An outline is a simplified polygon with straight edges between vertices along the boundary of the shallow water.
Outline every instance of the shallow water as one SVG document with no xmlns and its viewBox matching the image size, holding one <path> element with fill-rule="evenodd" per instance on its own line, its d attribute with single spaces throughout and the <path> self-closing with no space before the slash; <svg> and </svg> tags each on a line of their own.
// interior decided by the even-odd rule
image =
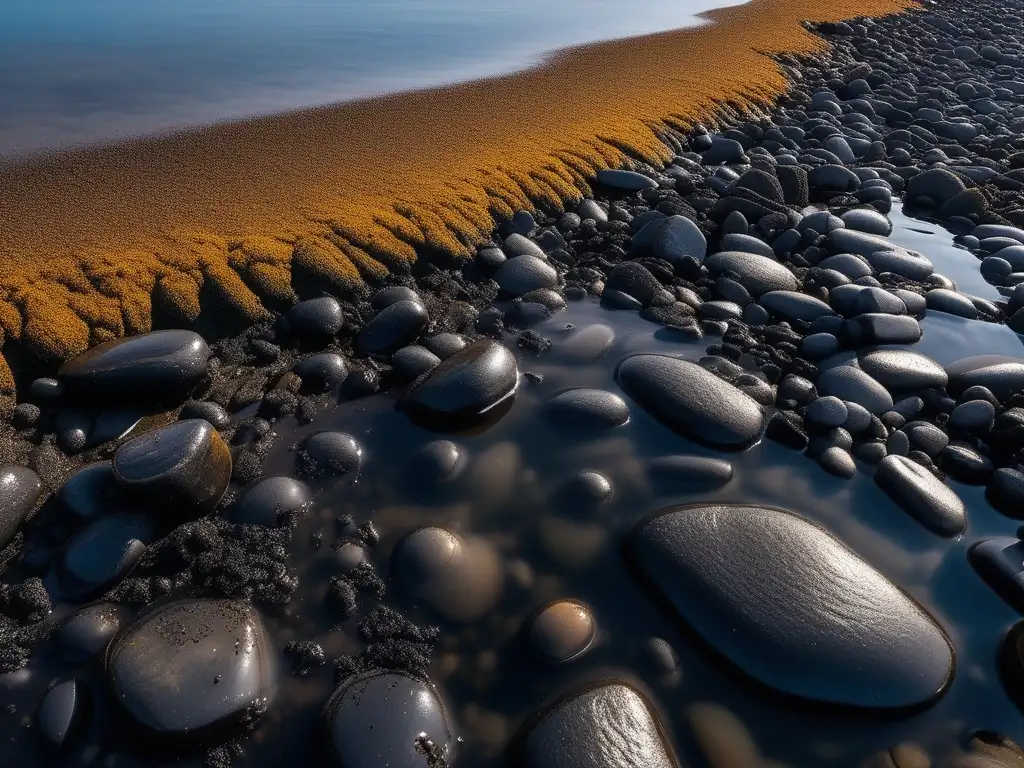
<svg viewBox="0 0 1024 768">
<path fill-rule="evenodd" d="M 720 455 L 672 433 L 632 402 L 628 424 L 602 433 L 584 433 L 549 424 L 540 406 L 566 387 L 594 387 L 621 393 L 613 377 L 616 363 L 631 352 L 654 351 L 697 360 L 715 337 L 693 343 L 676 341 L 632 312 L 609 312 L 592 299 L 574 304 L 537 328 L 554 346 L 540 356 L 514 348 L 524 377 L 513 407 L 494 425 L 478 433 L 448 436 L 467 451 L 468 463 L 456 482 L 431 492 L 410 480 L 409 463 L 418 449 L 439 436 L 415 425 L 394 408 L 395 395 L 381 395 L 340 405 L 303 427 L 287 416 L 276 423 L 277 442 L 265 466 L 266 475 L 294 473 L 296 444 L 316 430 L 337 429 L 354 435 L 365 449 L 359 478 L 320 484 L 315 503 L 293 540 L 291 562 L 300 576 L 300 589 L 284 614 L 263 616 L 278 651 L 290 640 L 314 639 L 324 645 L 328 659 L 357 650 L 356 617 L 340 625 L 324 604 L 328 576 L 338 571 L 329 543 L 339 514 L 374 522 L 382 538 L 371 559 L 386 580 L 391 549 L 406 532 L 435 523 L 484 539 L 498 552 L 506 569 L 504 593 L 484 619 L 463 625 L 447 622 L 391 587 L 384 603 L 407 609 L 409 617 L 444 628 L 430 668 L 462 738 L 457 765 L 499 766 L 507 740 L 526 716 L 576 685 L 609 676 L 630 680 L 645 690 L 660 710 L 676 747 L 692 762 L 693 748 L 681 713 L 695 701 L 723 703 L 747 724 L 764 755 L 794 766 L 855 766 L 872 752 L 902 741 L 916 741 L 937 756 L 950 753 L 972 728 L 992 729 L 1021 742 L 1024 734 L 1020 713 L 1005 696 L 995 670 L 995 652 L 1004 633 L 1019 617 L 970 569 L 965 552 L 980 537 L 1015 534 L 1017 523 L 991 510 L 980 488 L 953 484 L 968 506 L 968 530 L 957 540 L 944 540 L 928 532 L 886 497 L 863 470 L 851 480 L 836 479 L 800 454 L 766 440 L 744 453 L 727 455 L 737 470 L 733 481 L 720 490 L 700 495 L 665 495 L 651 486 L 642 468 L 646 459 L 672 453 Z M 947 631 L 958 653 L 953 687 L 930 709 L 916 716 L 885 719 L 803 707 L 786 702 L 740 678 L 667 614 L 630 575 L 621 556 L 622 537 L 639 518 L 670 505 L 708 500 L 741 501 L 787 508 L 822 525 L 926 608 Z M 330 664 L 303 678 L 282 676 L 278 693 L 237 765 L 264 766 L 316 760 L 314 725 L 334 685 Z M 598 624 L 598 639 L 586 655 L 555 668 L 539 666 L 522 652 L 517 632 L 532 610 L 555 598 L 578 598 L 592 607 Z M 0 733 L 13 765 L 58 765 L 40 752 L 28 724 L 37 701 L 53 679 L 77 673 L 105 697 L 96 666 L 74 667 L 53 660 L 43 649 L 27 670 L 0 679 L 0 699 L 17 705 L 17 716 L 0 720 Z M 1004 327 L 928 312 L 918 349 L 943 363 L 971 354 L 1020 354 L 1021 338 Z M 581 470 L 598 470 L 611 480 L 614 496 L 596 512 L 581 516 L 558 503 L 555 490 Z M 166 758 L 143 758 L 97 742 L 108 708 L 101 707 L 89 736 L 60 765 L 165 765 Z M 572 354 L 573 336 L 594 323 L 614 328 L 615 341 L 601 358 L 582 361 Z M 652 636 L 664 637 L 679 654 L 681 674 L 670 679 L 657 674 L 644 658 L 643 643 Z M 917 245 L 932 258 L 945 244 Z M 313 544 L 316 532 L 326 532 L 323 547 Z"/>
<path fill-rule="evenodd" d="M 738 3 L 734 0 L 569 0 L 555 4 L 534 0 L 383 0 L 368 3 L 355 0 L 230 0 L 214 3 L 191 0 L 169 3 L 140 3 L 133 0 L 6 0 L 0 9 L 0 157 L 71 144 L 88 143 L 335 102 L 373 94 L 426 87 L 517 70 L 532 65 L 550 50 L 606 39 L 634 36 L 698 24 L 697 13 Z"/>
</svg>

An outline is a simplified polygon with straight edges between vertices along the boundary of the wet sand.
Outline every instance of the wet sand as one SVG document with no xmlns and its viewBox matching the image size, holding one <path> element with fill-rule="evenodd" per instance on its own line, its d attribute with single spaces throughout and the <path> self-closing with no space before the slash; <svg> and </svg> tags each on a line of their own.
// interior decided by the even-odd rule
<svg viewBox="0 0 1024 768">
<path fill-rule="evenodd" d="M 0 322 L 5 342 L 14 339 L 38 359 L 59 360 L 101 341 L 171 323 L 188 325 L 213 310 L 237 324 L 258 321 L 292 300 L 295 286 L 318 286 L 343 296 L 357 296 L 364 287 L 406 270 L 424 253 L 463 255 L 490 233 L 495 219 L 515 210 L 577 198 L 596 169 L 618 166 L 631 156 L 652 161 L 667 159 L 659 131 L 714 119 L 728 103 L 742 108 L 766 104 L 785 89 L 785 76 L 769 56 L 785 52 L 806 55 L 824 44 L 800 25 L 801 20 L 827 21 L 897 12 L 909 6 L 905 0 L 863 0 L 842 6 L 822 0 L 755 0 L 749 4 L 708 13 L 709 26 L 580 47 L 555 54 L 541 67 L 520 73 L 438 89 L 401 94 L 64 154 L 0 167 Z M 0 384 L 14 385 L 5 369 Z"/>
</svg>

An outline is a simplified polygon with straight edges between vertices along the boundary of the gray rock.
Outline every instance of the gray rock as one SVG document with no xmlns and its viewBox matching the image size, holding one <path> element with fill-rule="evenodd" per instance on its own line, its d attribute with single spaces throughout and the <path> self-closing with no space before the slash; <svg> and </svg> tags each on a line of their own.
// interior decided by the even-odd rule
<svg viewBox="0 0 1024 768">
<path fill-rule="evenodd" d="M 595 201 L 591 199 L 583 199 L 576 208 L 576 213 L 583 219 L 590 219 L 599 223 L 603 222 L 607 222 L 608 218 L 607 212 Z"/>
<path fill-rule="evenodd" d="M 965 189 L 963 182 L 949 170 L 942 168 L 933 168 L 917 175 L 910 179 L 906 188 L 906 196 L 908 200 L 913 201 L 917 198 L 928 197 L 940 206 L 947 202 Z"/>
<path fill-rule="evenodd" d="M 968 446 L 956 444 L 951 444 L 946 446 L 940 454 L 938 461 L 939 467 L 951 477 L 960 482 L 973 485 L 983 485 L 987 484 L 994 470 L 994 466 L 989 458 Z"/>
<path fill-rule="evenodd" d="M 620 385 L 627 394 L 663 424 L 691 439 L 724 449 L 743 449 L 759 439 L 765 425 L 765 415 L 758 403 L 739 390 L 698 365 L 687 361 L 660 355 L 641 354 L 626 358 L 618 367 L 617 376 Z"/>
<path fill-rule="evenodd" d="M 345 681 L 330 698 L 324 712 L 327 740 L 333 764 L 339 768 L 425 768 L 436 761 L 441 765 L 447 765 L 454 757 L 456 740 L 445 706 L 435 688 L 426 681 L 405 673 L 376 671 L 356 676 Z"/>
<path fill-rule="evenodd" d="M 95 603 L 83 607 L 61 624 L 55 635 L 62 656 L 73 662 L 81 662 L 92 658 L 105 649 L 111 638 L 117 633 L 128 616 L 127 610 L 113 603 Z"/>
<path fill-rule="evenodd" d="M 637 191 L 657 187 L 657 182 L 642 174 L 628 170 L 606 169 L 597 172 L 597 181 L 601 184 L 616 189 L 626 191 Z"/>
<path fill-rule="evenodd" d="M 703 153 L 702 162 L 707 165 L 717 165 L 723 163 L 731 163 L 741 161 L 745 156 L 743 147 L 737 140 L 717 136 L 713 136 L 711 147 Z"/>
<path fill-rule="evenodd" d="M 405 379 L 415 379 L 431 371 L 439 365 L 442 360 L 423 346 L 415 345 L 410 345 L 397 350 L 392 356 L 391 363 L 394 370 Z"/>
<path fill-rule="evenodd" d="M 836 446 L 828 448 L 819 455 L 817 460 L 820 466 L 826 471 L 835 476 L 846 479 L 852 478 L 856 473 L 856 465 L 853 458 L 847 449 Z"/>
<path fill-rule="evenodd" d="M 1024 389 L 1024 359 L 995 355 L 984 355 L 960 359 L 946 366 L 945 370 L 949 377 L 949 393 L 956 396 L 971 386 L 982 386 L 990 390 L 999 401 L 1006 402 L 1016 393 Z"/>
<path fill-rule="evenodd" d="M 855 192 L 860 186 L 860 179 L 851 170 L 840 165 L 820 165 L 808 171 L 808 179 L 810 186 L 814 189 L 830 192 L 849 193 Z"/>
<path fill-rule="evenodd" d="M 950 427 L 971 431 L 986 431 L 992 428 L 995 417 L 995 408 L 992 403 L 985 400 L 971 400 L 957 405 L 950 415 Z"/>
<path fill-rule="evenodd" d="M 729 483 L 733 477 L 734 471 L 732 464 L 722 459 L 691 455 L 658 456 L 647 464 L 647 474 L 652 483 L 658 487 L 667 490 L 695 493 L 716 489 Z"/>
<path fill-rule="evenodd" d="M 456 443 L 446 440 L 434 440 L 422 447 L 414 456 L 411 462 L 412 471 L 419 479 L 427 483 L 436 485 L 453 481 L 459 477 L 466 464 L 466 455 L 464 450 Z"/>
<path fill-rule="evenodd" d="M 825 530 L 793 514 L 773 508 L 735 505 L 697 505 L 673 508 L 639 523 L 626 542 L 627 557 L 707 644 L 758 681 L 781 692 L 804 699 L 871 709 L 896 710 L 921 706 L 942 694 L 951 681 L 954 654 L 943 631 L 922 608 Z"/>
<path fill-rule="evenodd" d="M 840 365 L 824 371 L 817 380 L 817 389 L 821 395 L 833 395 L 842 400 L 855 402 L 876 415 L 891 409 L 893 405 L 892 397 L 880 383 L 865 372 L 849 365 Z"/>
<path fill-rule="evenodd" d="M 804 357 L 811 361 L 820 360 L 831 356 L 840 350 L 840 342 L 834 335 L 827 333 L 817 333 L 806 336 L 802 341 L 801 348 Z"/>
<path fill-rule="evenodd" d="M 42 485 L 39 476 L 29 468 L 16 465 L 12 465 L 0 469 L 0 548 L 4 547 L 14 536 L 24 520 L 34 507 L 42 494 Z"/>
<path fill-rule="evenodd" d="M 960 535 L 966 527 L 966 510 L 963 503 L 954 491 L 937 478 L 931 471 L 902 456 L 890 455 L 881 461 L 875 475 L 876 484 L 900 507 L 931 531 L 945 537 L 954 537 Z"/>
<path fill-rule="evenodd" d="M 518 233 L 512 233 L 504 240 L 503 247 L 503 251 L 507 256 L 509 261 L 522 256 L 529 256 L 547 262 L 547 256 L 541 247 L 523 235 Z"/>
<path fill-rule="evenodd" d="M 649 306 L 659 291 L 661 286 L 653 274 L 641 264 L 634 262 L 623 262 L 615 266 L 609 274 L 605 284 L 605 291 L 614 290 L 620 291 L 634 298 L 643 307 Z"/>
<path fill-rule="evenodd" d="M 855 346 L 870 344 L 913 344 L 920 340 L 922 332 L 919 322 L 913 317 L 907 315 L 899 316 L 884 314 L 864 314 L 847 320 L 845 326 L 848 337 Z"/>
<path fill-rule="evenodd" d="M 70 679 L 59 683 L 47 692 L 36 714 L 36 724 L 39 734 L 50 747 L 56 750 L 62 750 L 85 726 L 91 713 L 91 699 L 87 686 L 75 679 Z"/>
<path fill-rule="evenodd" d="M 463 336 L 453 333 L 440 333 L 428 337 L 423 340 L 423 345 L 441 360 L 448 358 L 465 348 L 467 341 Z M 548 306 L 548 308 L 565 308 L 565 302 L 558 294 L 548 289 L 540 289 L 524 296 L 523 300 L 526 301 L 531 298 L 537 298 L 537 294 L 550 293 L 561 303 L 560 307 Z"/>
<path fill-rule="evenodd" d="M 930 388 L 944 388 L 949 378 L 942 367 L 926 356 L 914 351 L 902 349 L 878 349 L 859 355 L 858 360 L 861 369 L 876 380 L 891 392 L 908 392 Z"/>
<path fill-rule="evenodd" d="M 494 278 L 502 291 L 512 296 L 519 296 L 540 288 L 556 288 L 558 281 L 557 272 L 547 263 L 533 256 L 525 255 L 509 259 L 498 270 Z"/>
<path fill-rule="evenodd" d="M 649 255 L 674 263 L 690 256 L 702 262 L 707 252 L 707 243 L 706 238 L 694 222 L 684 216 L 674 215 L 647 224 L 634 235 L 631 242 L 631 251 L 638 255 Z"/>
<path fill-rule="evenodd" d="M 838 254 L 828 257 L 817 264 L 818 269 L 831 269 L 843 274 L 852 280 L 873 275 L 874 270 L 865 258 L 852 254 Z"/>
<path fill-rule="evenodd" d="M 191 743 L 234 726 L 253 712 L 264 709 L 273 690 L 275 652 L 256 613 L 245 603 L 228 600 L 183 600 L 162 606 L 142 617 L 115 640 L 106 655 L 107 675 L 117 701 L 139 726 L 155 736 Z"/>
<path fill-rule="evenodd" d="M 323 392 L 339 389 L 349 373 L 344 359 L 339 354 L 331 352 L 325 352 L 307 356 L 296 363 L 292 370 L 302 379 L 303 385 L 307 390 Z M 215 423 L 211 421 L 216 426 L 220 427 Z"/>
<path fill-rule="evenodd" d="M 898 315 L 907 314 L 907 308 L 903 301 L 896 296 L 881 288 L 851 284 L 837 286 L 830 291 L 830 303 L 837 312 L 847 318 L 854 317 L 858 315 L 880 313 Z"/>
<path fill-rule="evenodd" d="M 995 509 L 1008 516 L 1018 519 L 1024 519 L 1024 473 L 1017 469 L 1006 467 L 995 470 L 992 475 L 986 490 L 986 497 Z"/>
<path fill-rule="evenodd" d="M 757 238 L 747 234 L 726 234 L 721 241 L 721 247 L 723 252 L 737 251 L 761 255 L 767 258 L 774 259 L 775 255 L 772 247 L 765 242 Z"/>
<path fill-rule="evenodd" d="M 572 331 L 555 348 L 562 358 L 570 362 L 591 362 L 600 358 L 610 349 L 615 340 L 615 332 L 610 326 L 599 324 L 593 324 Z"/>
<path fill-rule="evenodd" d="M 794 291 L 771 291 L 764 294 L 760 297 L 760 304 L 774 315 L 782 319 L 790 322 L 798 320 L 810 322 L 820 317 L 834 315 L 834 311 L 829 305 L 814 297 Z"/>
<path fill-rule="evenodd" d="M 891 234 L 893 227 L 891 221 L 883 214 L 872 208 L 856 208 L 843 214 L 842 219 L 848 229 L 885 237 Z"/>
<path fill-rule="evenodd" d="M 64 363 L 57 376 L 67 392 L 95 400 L 141 400 L 183 400 L 207 373 L 210 351 L 205 341 L 195 332 L 184 330 L 165 330 L 103 343 Z"/>
<path fill-rule="evenodd" d="M 813 423 L 826 428 L 838 427 L 845 423 L 848 416 L 848 408 L 842 400 L 834 396 L 818 397 L 806 407 L 805 418 Z"/>
<path fill-rule="evenodd" d="M 195 419 L 175 423 L 141 435 L 122 444 L 114 455 L 113 470 L 117 479 L 129 492 L 142 499 L 149 508 L 157 509 L 177 518 L 193 519 L 212 510 L 226 491 L 232 472 L 231 454 L 226 444 L 209 422 Z"/>
<path fill-rule="evenodd" d="M 931 262 L 923 257 L 915 256 L 906 251 L 894 250 L 883 250 L 872 253 L 866 257 L 877 272 L 891 272 L 913 280 L 921 281 L 926 279 L 935 271 Z"/>
<path fill-rule="evenodd" d="M 969 561 L 975 569 L 996 593 L 1010 605 L 1020 612 L 1024 613 L 1024 542 L 1016 538 L 1000 537 L 979 541 L 968 550 Z"/>
<path fill-rule="evenodd" d="M 726 272 L 733 272 L 739 276 L 738 281 L 755 299 L 770 291 L 795 291 L 800 286 L 793 273 L 777 261 L 756 254 L 738 251 L 724 251 L 708 256 L 703 262 L 711 273 L 716 275 Z"/>
<path fill-rule="evenodd" d="M 467 424 L 487 420 L 490 414 L 498 414 L 498 406 L 514 398 L 518 384 L 518 370 L 514 356 L 506 347 L 491 339 L 481 339 L 444 361 L 425 377 L 414 384 L 399 401 L 399 406 L 415 419 L 433 423 L 442 428 L 460 428 Z"/>
<path fill-rule="evenodd" d="M 303 441 L 299 452 L 300 468 L 304 475 L 312 477 L 339 477 L 359 470 L 362 462 L 362 447 L 352 435 L 338 431 L 317 431 Z"/>
<path fill-rule="evenodd" d="M 289 515 L 303 511 L 312 502 L 312 491 L 305 483 L 286 476 L 273 476 L 258 480 L 247 489 L 231 510 L 231 522 L 274 527 Z"/>
<path fill-rule="evenodd" d="M 565 696 L 550 707 L 531 718 L 513 741 L 509 765 L 520 768 L 679 768 L 679 763 L 664 736 L 665 731 L 654 708 L 640 692 L 623 682 L 605 681 Z"/>
<path fill-rule="evenodd" d="M 628 405 L 617 395 L 603 390 L 583 388 L 574 388 L 557 393 L 548 401 L 546 410 L 555 422 L 564 425 L 583 428 L 608 429 L 623 425 L 629 420 Z"/>
<path fill-rule="evenodd" d="M 939 311 L 974 320 L 978 315 L 978 310 L 968 297 L 955 291 L 942 288 L 938 288 L 928 291 L 925 295 L 928 308 Z"/>
</svg>

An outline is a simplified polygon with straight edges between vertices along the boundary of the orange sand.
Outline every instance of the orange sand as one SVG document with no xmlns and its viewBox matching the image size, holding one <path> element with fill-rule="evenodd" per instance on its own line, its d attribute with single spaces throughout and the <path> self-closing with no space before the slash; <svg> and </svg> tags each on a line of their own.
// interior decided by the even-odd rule
<svg viewBox="0 0 1024 768">
<path fill-rule="evenodd" d="M 186 326 L 214 305 L 242 323 L 268 317 L 267 307 L 290 301 L 295 281 L 317 280 L 339 292 L 354 292 L 410 267 L 415 246 L 426 244 L 460 256 L 491 232 L 495 215 L 578 198 L 597 169 L 618 166 L 631 156 L 659 162 L 670 156 L 657 131 L 713 118 L 726 104 L 745 109 L 767 104 L 787 83 L 768 53 L 810 54 L 825 43 L 802 28 L 800 20 L 830 21 L 904 11 L 911 0 L 753 0 L 750 4 L 711 12 L 711 25 L 561 51 L 535 70 L 444 88 L 400 94 L 46 157 L 0 168 L 0 342 L 16 338 L 33 354 L 56 361 L 110 338 L 150 330 L 154 313 Z M 1 364 L 0 387 L 12 390 L 10 371 Z"/>
</svg>

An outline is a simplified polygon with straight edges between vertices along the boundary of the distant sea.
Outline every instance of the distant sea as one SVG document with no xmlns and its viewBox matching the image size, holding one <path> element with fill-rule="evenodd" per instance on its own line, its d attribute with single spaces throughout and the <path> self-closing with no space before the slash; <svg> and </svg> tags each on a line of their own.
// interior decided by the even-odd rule
<svg viewBox="0 0 1024 768">
<path fill-rule="evenodd" d="M 696 14 L 737 1 L 729 0 L 0 0 L 0 156 L 6 159 L 74 145 L 106 143 L 120 139 L 353 99 L 370 95 L 439 85 L 518 70 L 532 65 L 553 49 L 608 39 L 634 36 L 699 24 Z M 506 115 L 500 119 L 528 119 L 527 115 Z"/>
</svg>

